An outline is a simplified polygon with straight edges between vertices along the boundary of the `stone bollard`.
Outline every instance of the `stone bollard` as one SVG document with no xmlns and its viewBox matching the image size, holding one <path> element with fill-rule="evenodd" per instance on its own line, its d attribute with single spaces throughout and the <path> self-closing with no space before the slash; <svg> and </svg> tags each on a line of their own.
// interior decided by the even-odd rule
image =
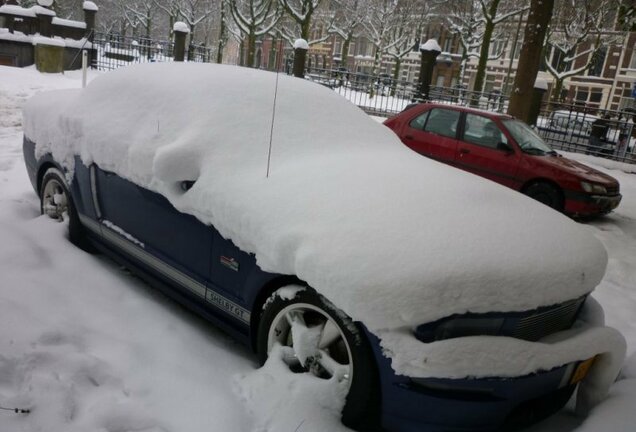
<svg viewBox="0 0 636 432">
<path fill-rule="evenodd" d="M 90 1 L 83 1 L 84 20 L 86 25 L 86 31 L 85 36 L 91 43 L 94 39 L 94 34 L 96 23 L 96 14 L 98 10 L 97 6 L 94 2 Z"/>
<path fill-rule="evenodd" d="M 307 41 L 303 39 L 297 39 L 294 43 L 294 53 L 293 70 L 293 74 L 295 77 L 304 78 L 305 65 L 306 57 L 309 47 Z"/>
<path fill-rule="evenodd" d="M 173 27 L 174 37 L 174 61 L 183 62 L 185 59 L 185 55 L 186 37 L 191 32 L 187 24 L 183 22 L 176 22 Z"/>
<path fill-rule="evenodd" d="M 437 56 L 441 53 L 441 48 L 435 39 L 430 39 L 424 44 L 420 45 L 421 59 L 419 78 L 419 85 L 417 93 L 414 99 L 420 101 L 428 100 L 429 96 L 430 86 L 432 80 L 433 70 L 436 63 Z"/>
<path fill-rule="evenodd" d="M 547 91 L 548 86 L 546 81 L 542 79 L 537 78 L 535 82 L 530 103 L 528 115 L 528 119 L 527 123 L 530 125 L 536 125 L 537 120 L 540 113 L 541 106 L 542 102 L 544 96 Z"/>
<path fill-rule="evenodd" d="M 44 73 L 61 73 L 64 69 L 64 60 L 65 42 L 44 37 L 34 37 L 32 43 L 34 44 L 35 62 L 37 70 Z"/>
</svg>

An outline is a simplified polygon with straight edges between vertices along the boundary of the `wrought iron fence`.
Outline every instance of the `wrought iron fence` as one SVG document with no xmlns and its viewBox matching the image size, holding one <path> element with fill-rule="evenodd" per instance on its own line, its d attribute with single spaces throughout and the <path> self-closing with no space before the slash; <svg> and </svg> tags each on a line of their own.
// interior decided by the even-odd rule
<svg viewBox="0 0 636 432">
<path fill-rule="evenodd" d="M 629 120 L 633 113 L 627 112 L 600 110 L 592 110 L 584 107 L 573 105 L 561 105 L 557 106 L 547 106 L 543 108 L 537 122 L 537 129 L 542 138 L 555 149 L 592 155 L 629 163 L 636 163 L 636 138 L 634 138 L 634 122 Z"/>
<path fill-rule="evenodd" d="M 116 34 L 107 34 L 97 32 L 94 37 L 93 46 L 95 50 L 96 57 L 93 62 L 93 67 L 100 70 L 110 70 L 136 63 L 157 62 L 167 62 L 174 61 L 174 41 L 156 40 L 140 37 L 135 38 Z M 194 62 L 209 62 L 213 58 L 212 49 L 203 45 L 190 45 L 187 49 L 186 60 Z"/>
<path fill-rule="evenodd" d="M 420 101 L 418 83 L 404 80 L 395 80 L 389 74 L 372 75 L 350 72 L 345 69 L 324 69 L 312 68 L 306 75 L 307 79 L 331 88 L 372 115 L 389 116 L 400 112 L 410 104 Z M 509 98 L 497 91 L 487 92 L 476 92 L 470 91 L 461 86 L 450 88 L 432 86 L 429 91 L 429 101 L 438 103 L 460 105 L 469 105 L 476 108 L 500 112 L 506 112 Z"/>
</svg>

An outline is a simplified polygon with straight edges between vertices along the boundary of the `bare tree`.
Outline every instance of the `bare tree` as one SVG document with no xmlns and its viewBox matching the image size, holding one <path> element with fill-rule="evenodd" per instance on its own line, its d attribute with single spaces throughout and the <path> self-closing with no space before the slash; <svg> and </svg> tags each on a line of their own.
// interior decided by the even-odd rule
<svg viewBox="0 0 636 432">
<path fill-rule="evenodd" d="M 551 24 L 548 28 L 547 37 L 548 45 L 545 50 L 545 62 L 548 72 L 554 77 L 555 83 L 552 94 L 552 102 L 560 102 L 564 82 L 567 78 L 581 74 L 590 68 L 594 63 L 602 48 L 616 41 L 616 35 L 613 30 L 614 17 L 619 4 L 616 0 L 556 0 Z"/>
<path fill-rule="evenodd" d="M 246 65 L 250 67 L 258 66 L 254 64 L 257 38 L 267 34 L 275 27 L 282 15 L 282 8 L 276 0 L 229 0 L 228 4 L 235 27 L 245 38 L 247 44 Z"/>
<path fill-rule="evenodd" d="M 172 40 L 173 36 L 173 28 L 175 23 L 181 19 L 182 8 L 181 7 L 181 0 L 153 0 L 156 7 L 163 11 L 165 15 L 168 19 L 168 40 Z"/>
<path fill-rule="evenodd" d="M 322 0 L 278 0 L 281 6 L 287 15 L 291 20 L 292 26 L 291 28 L 283 22 L 279 29 L 282 36 L 292 45 L 297 38 L 301 38 L 307 41 L 309 45 L 325 41 L 329 36 L 329 32 L 324 32 L 315 40 L 310 40 L 310 35 L 312 28 L 314 18 L 317 11 L 321 4 Z M 333 21 L 333 16 L 326 15 L 329 19 L 327 27 L 330 28 Z"/>
<path fill-rule="evenodd" d="M 156 10 L 154 0 L 135 0 L 124 3 L 124 7 L 126 8 L 126 14 L 140 24 L 145 30 L 145 37 L 149 39 L 151 37 L 151 33 Z"/>
<path fill-rule="evenodd" d="M 448 26 L 450 32 L 458 36 L 460 45 L 462 48 L 462 55 L 460 63 L 460 71 L 459 82 L 463 83 L 467 63 L 472 58 L 479 58 L 478 52 L 481 45 L 482 26 L 482 22 L 475 11 L 478 6 L 475 1 L 457 0 L 452 0 L 448 5 L 448 10 L 445 15 Z"/>
<path fill-rule="evenodd" d="M 218 4 L 211 0 L 179 0 L 180 14 L 182 18 L 188 25 L 190 29 L 190 39 L 189 43 L 192 45 L 197 38 L 196 30 L 198 25 L 209 17 L 212 13 L 216 11 Z"/>
<path fill-rule="evenodd" d="M 380 64 L 382 57 L 386 52 L 402 42 L 407 36 L 394 31 L 396 24 L 395 16 L 399 8 L 398 3 L 388 0 L 372 0 L 369 4 L 367 18 L 363 23 L 365 31 L 365 37 L 370 41 L 374 48 L 374 58 L 372 68 L 371 75 L 376 75 L 377 69 Z"/>
<path fill-rule="evenodd" d="M 335 0 L 336 10 L 331 31 L 343 40 L 340 56 L 343 66 L 346 66 L 351 42 L 362 35 L 362 24 L 364 21 L 366 13 L 366 0 Z"/>
<path fill-rule="evenodd" d="M 398 80 L 403 58 L 413 51 L 422 41 L 424 25 L 430 19 L 429 15 L 439 3 L 434 1 L 403 0 L 396 11 L 393 18 L 393 24 L 389 30 L 387 44 L 388 46 L 387 55 L 394 60 L 395 65 L 393 69 L 393 79 L 395 83 Z M 393 95 L 395 91 L 395 84 L 392 90 Z"/>
<path fill-rule="evenodd" d="M 473 88 L 474 91 L 479 92 L 483 91 L 487 63 L 489 59 L 490 47 L 496 26 L 514 16 L 528 9 L 528 7 L 525 0 L 487 0 L 477 0 L 475 10 L 484 32 L 480 36 L 481 40 L 479 58 Z M 501 55 L 501 53 L 496 53 L 495 58 Z"/>
</svg>

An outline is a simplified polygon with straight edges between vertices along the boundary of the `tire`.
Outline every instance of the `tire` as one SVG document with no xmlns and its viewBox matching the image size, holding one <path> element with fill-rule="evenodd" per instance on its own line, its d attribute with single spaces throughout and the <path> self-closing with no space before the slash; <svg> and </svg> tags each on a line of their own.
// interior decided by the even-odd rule
<svg viewBox="0 0 636 432">
<path fill-rule="evenodd" d="M 288 295 L 279 295 L 280 290 L 272 294 L 266 302 L 259 324 L 257 335 L 257 351 L 260 363 L 264 364 L 277 341 L 286 352 L 283 359 L 293 373 L 311 373 L 319 378 L 330 379 L 335 375 L 339 382 L 347 381 L 348 391 L 342 414 L 342 420 L 345 425 L 362 430 L 381 430 L 379 423 L 379 383 L 376 365 L 369 342 L 359 326 L 325 299 L 310 288 L 304 288 L 292 298 Z M 315 352 L 296 353 L 291 328 L 292 321 L 303 328 L 311 330 L 322 328 Z M 333 360 L 339 364 L 330 371 L 323 365 L 334 366 Z M 326 345 L 319 349 L 324 336 Z"/>
<path fill-rule="evenodd" d="M 43 176 L 40 189 L 40 206 L 41 214 L 49 216 L 51 219 L 61 222 L 68 220 L 68 228 L 69 240 L 75 245 L 88 252 L 93 252 L 93 248 L 86 238 L 85 233 L 76 210 L 63 173 L 59 170 L 55 168 L 48 168 Z"/>
<path fill-rule="evenodd" d="M 524 190 L 524 193 L 528 196 L 560 212 L 563 212 L 564 206 L 562 195 L 558 189 L 551 185 L 546 183 L 533 183 Z"/>
</svg>

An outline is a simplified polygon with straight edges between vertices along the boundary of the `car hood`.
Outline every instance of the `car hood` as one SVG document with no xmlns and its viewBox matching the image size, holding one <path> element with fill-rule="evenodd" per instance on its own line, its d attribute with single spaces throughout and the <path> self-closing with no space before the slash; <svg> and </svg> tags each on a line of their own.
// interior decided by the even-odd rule
<svg viewBox="0 0 636 432">
<path fill-rule="evenodd" d="M 540 157 L 544 164 L 566 171 L 571 174 L 576 176 L 585 181 L 597 183 L 608 186 L 617 186 L 618 182 L 616 179 L 610 176 L 584 164 L 560 155 L 558 156 L 542 156 Z"/>
<path fill-rule="evenodd" d="M 457 313 L 528 310 L 588 294 L 602 280 L 607 260 L 605 249 L 586 229 L 562 215 L 510 189 L 422 157 L 405 147 L 391 130 L 379 124 L 333 91 L 304 80 L 251 69 L 209 64 L 152 64 L 125 68 L 96 79 L 83 91 L 38 95 L 28 102 L 25 111 L 25 135 L 36 143 L 37 154 L 51 153 L 72 172 L 73 154 L 167 197 L 176 208 L 212 225 L 244 251 L 255 254 L 258 265 L 265 271 L 298 276 L 371 331 L 415 325 Z M 197 180 L 186 193 L 179 186 L 182 180 Z"/>
</svg>

